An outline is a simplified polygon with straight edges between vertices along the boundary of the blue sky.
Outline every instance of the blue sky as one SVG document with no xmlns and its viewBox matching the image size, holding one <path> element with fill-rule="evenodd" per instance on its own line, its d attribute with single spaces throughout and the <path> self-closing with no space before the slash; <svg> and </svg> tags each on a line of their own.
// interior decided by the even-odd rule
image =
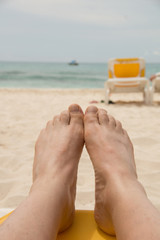
<svg viewBox="0 0 160 240">
<path fill-rule="evenodd" d="M 0 60 L 11 61 L 46 61 L 67 62 L 75 58 L 80 62 L 107 62 L 109 58 L 118 57 L 144 57 L 147 62 L 160 62 L 160 0 L 70 0 L 0 0 Z"/>
</svg>

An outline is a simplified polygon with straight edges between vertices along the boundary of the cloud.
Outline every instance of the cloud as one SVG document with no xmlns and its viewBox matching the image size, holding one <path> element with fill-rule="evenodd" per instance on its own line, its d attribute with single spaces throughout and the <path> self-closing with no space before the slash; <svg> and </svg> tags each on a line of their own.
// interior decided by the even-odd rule
<svg viewBox="0 0 160 240">
<path fill-rule="evenodd" d="M 77 22 L 85 24 L 90 24 L 94 25 L 119 28 L 120 27 L 137 27 L 143 29 L 144 26 L 150 27 L 157 25 L 159 22 L 159 12 L 157 8 L 157 4 L 154 3 L 150 0 L 136 0 L 134 1 L 122 0 L 121 1 L 115 0 L 110 1 L 102 0 L 43 0 L 5 0 L 12 11 L 14 9 L 23 12 L 35 15 L 38 15 L 42 17 L 56 20 Z M 154 12 L 154 15 L 150 15 L 151 11 Z"/>
<path fill-rule="evenodd" d="M 153 51 L 153 55 L 160 56 L 160 51 L 156 50 L 157 51 Z"/>
<path fill-rule="evenodd" d="M 115 25 L 121 25 L 126 23 L 127 22 L 126 15 L 122 14 L 117 10 L 113 8 L 109 8 L 108 4 L 106 1 L 102 0 L 96 1 L 98 0 L 80 0 L 82 1 L 76 0 L 22 0 L 15 0 L 9 2 L 10 7 L 26 12 L 43 16 L 50 18 L 55 18 L 63 20 L 66 20 L 92 24 L 112 26 Z"/>
</svg>

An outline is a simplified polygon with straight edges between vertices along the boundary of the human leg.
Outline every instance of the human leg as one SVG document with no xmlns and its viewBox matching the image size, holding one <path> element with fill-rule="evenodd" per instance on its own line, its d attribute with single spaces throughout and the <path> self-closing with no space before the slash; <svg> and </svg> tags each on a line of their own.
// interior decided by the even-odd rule
<svg viewBox="0 0 160 240">
<path fill-rule="evenodd" d="M 81 108 L 77 105 L 71 105 L 68 111 L 64 111 L 60 115 L 55 117 L 53 121 L 48 122 L 46 129 L 42 130 L 35 147 L 35 154 L 33 170 L 33 183 L 29 195 L 26 199 L 8 218 L 0 227 L 0 239 L 7 240 L 17 240 L 21 239 L 32 240 L 30 239 L 47 240 L 56 239 L 57 233 L 64 230 L 72 223 L 74 214 L 74 205 L 76 189 L 76 181 L 78 164 L 84 143 L 83 128 L 83 114 Z"/>
<path fill-rule="evenodd" d="M 102 230 L 110 234 L 116 233 L 117 239 L 122 240 L 130 240 L 135 239 L 139 240 L 143 239 L 148 240 L 155 240 L 160 239 L 160 215 L 157 209 L 152 204 L 147 197 L 144 188 L 137 179 L 136 169 L 134 159 L 133 146 L 126 132 L 122 127 L 121 123 L 110 116 L 105 111 L 92 106 L 87 109 L 84 117 L 85 139 L 85 144 L 93 164 L 95 172 L 96 189 L 95 218 L 96 222 Z"/>
</svg>

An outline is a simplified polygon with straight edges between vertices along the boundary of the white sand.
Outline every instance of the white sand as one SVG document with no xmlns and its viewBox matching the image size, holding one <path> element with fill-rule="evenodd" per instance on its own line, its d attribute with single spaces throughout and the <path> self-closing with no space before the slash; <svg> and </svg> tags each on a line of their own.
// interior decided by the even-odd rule
<svg viewBox="0 0 160 240">
<path fill-rule="evenodd" d="M 89 89 L 83 90 L 27 90 L 1 89 L 0 92 L 0 177 L 0 209 L 5 208 L 15 208 L 27 195 L 31 185 L 32 179 L 32 166 L 34 151 L 34 144 L 39 133 L 49 119 L 52 119 L 54 115 L 58 114 L 72 103 L 79 103 L 84 111 L 91 100 L 99 100 L 104 99 L 104 94 L 103 90 L 93 90 Z M 139 179 L 143 184 L 148 194 L 148 196 L 155 206 L 160 210 L 160 95 L 155 96 L 156 101 L 153 106 L 145 106 L 142 101 L 142 96 L 138 94 L 131 94 L 127 95 L 112 95 L 113 100 L 123 99 L 123 101 L 116 102 L 116 104 L 107 106 L 103 103 L 94 104 L 101 108 L 107 109 L 107 111 L 121 121 L 125 129 L 127 130 L 134 145 L 137 168 Z M 79 167 L 77 190 L 76 208 L 84 209 L 94 209 L 94 172 L 88 155 L 84 147 Z"/>
</svg>

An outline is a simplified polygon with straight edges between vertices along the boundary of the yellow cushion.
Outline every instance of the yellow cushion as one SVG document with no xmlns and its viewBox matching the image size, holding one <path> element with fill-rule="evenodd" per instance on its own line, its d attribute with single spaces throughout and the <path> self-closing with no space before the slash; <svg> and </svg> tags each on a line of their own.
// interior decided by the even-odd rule
<svg viewBox="0 0 160 240">
<path fill-rule="evenodd" d="M 145 77 L 145 69 L 142 69 L 141 72 L 140 77 Z"/>
<path fill-rule="evenodd" d="M 113 78 L 113 75 L 111 71 L 109 69 L 108 74 L 109 78 Z"/>
<path fill-rule="evenodd" d="M 57 240 L 116 240 L 116 238 L 108 235 L 106 234 L 98 228 L 94 219 L 94 215 L 93 211 L 83 210 L 76 210 L 74 221 L 71 227 L 67 228 L 69 229 L 63 232 L 58 235 Z M 0 224 L 7 219 L 7 218 L 11 213 L 8 214 L 4 216 L 5 217 L 0 218 Z"/>
<path fill-rule="evenodd" d="M 140 59 L 138 58 L 117 58 L 119 59 L 114 59 L 119 62 L 125 62 L 123 61 L 127 62 L 128 61 L 129 62 L 134 61 L 138 61 Z"/>
<path fill-rule="evenodd" d="M 71 227 L 63 233 L 59 234 L 57 240 L 116 240 L 116 238 L 112 236 L 110 236 L 106 234 L 98 228 L 94 219 L 94 215 L 93 211 L 83 210 L 76 210 L 75 218 L 73 223 Z"/>
<path fill-rule="evenodd" d="M 139 63 L 124 63 L 126 64 L 121 63 L 119 64 L 114 64 L 114 73 L 115 77 L 119 78 L 130 77 L 138 77 L 139 75 L 140 67 Z"/>
<path fill-rule="evenodd" d="M 13 211 L 0 218 L 0 224 L 2 224 L 8 217 Z"/>
</svg>

